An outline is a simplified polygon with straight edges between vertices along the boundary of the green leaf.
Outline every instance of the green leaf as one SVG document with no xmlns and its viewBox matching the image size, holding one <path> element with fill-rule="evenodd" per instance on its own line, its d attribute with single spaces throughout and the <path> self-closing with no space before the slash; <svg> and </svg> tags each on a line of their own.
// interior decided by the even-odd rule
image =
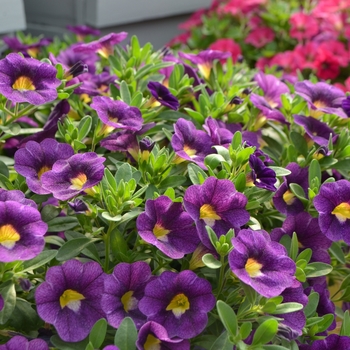
<svg viewBox="0 0 350 350">
<path fill-rule="evenodd" d="M 54 345 L 55 348 L 62 350 L 85 350 L 88 345 L 89 341 L 88 338 L 85 339 L 79 342 L 69 343 L 70 342 L 65 342 L 61 339 L 60 339 L 58 335 L 55 335 L 50 338 L 50 342 Z"/>
<path fill-rule="evenodd" d="M 214 170 L 221 162 L 225 162 L 225 158 L 218 154 L 210 154 L 206 156 L 204 160 L 204 164 L 208 167 L 209 167 Z"/>
<path fill-rule="evenodd" d="M 304 260 L 308 263 L 310 261 L 312 254 L 312 250 L 309 248 L 307 248 L 301 252 L 298 256 L 296 262 L 298 262 L 300 260 Z"/>
<path fill-rule="evenodd" d="M 41 217 L 44 222 L 47 222 L 53 219 L 59 215 L 61 211 L 61 209 L 52 205 L 45 205 L 41 212 Z"/>
<path fill-rule="evenodd" d="M 317 325 L 318 327 L 317 333 L 320 333 L 326 331 L 330 326 L 333 322 L 334 318 L 334 315 L 332 314 L 327 314 L 322 316 L 323 320 Z"/>
<path fill-rule="evenodd" d="M 350 337 L 350 317 L 349 310 L 346 310 L 343 317 L 342 326 L 340 330 L 339 336 L 346 336 Z"/>
<path fill-rule="evenodd" d="M 117 182 L 119 184 L 121 180 L 124 180 L 124 182 L 128 182 L 132 177 L 132 169 L 130 165 L 127 163 L 125 163 L 121 166 L 120 166 L 115 175 L 115 179 Z"/>
<path fill-rule="evenodd" d="M 0 312 L 0 324 L 3 324 L 7 322 L 7 321 L 11 316 L 16 304 L 16 295 L 15 286 L 13 282 L 12 281 L 3 286 L 0 286 L 0 293 L 4 301 L 4 306 L 2 310 Z"/>
<path fill-rule="evenodd" d="M 212 254 L 208 253 L 204 255 L 203 254 L 202 260 L 205 265 L 209 268 L 213 269 L 217 269 L 221 267 L 222 266 L 221 262 L 216 259 L 215 258 Z"/>
<path fill-rule="evenodd" d="M 316 311 L 319 301 L 319 293 L 312 291 L 308 297 L 308 304 L 305 306 L 304 311 L 306 317 L 308 318 L 312 316 Z"/>
<path fill-rule="evenodd" d="M 241 281 L 242 288 L 243 286 L 244 294 L 247 298 L 251 305 L 254 305 L 256 300 L 257 293 L 256 292 L 253 288 L 246 284 L 242 282 Z"/>
<path fill-rule="evenodd" d="M 304 202 L 306 201 L 307 203 L 307 200 L 305 196 L 305 193 L 303 189 L 300 185 L 295 183 L 290 183 L 289 186 L 291 190 L 296 197 Z"/>
<path fill-rule="evenodd" d="M 319 262 L 315 262 L 308 264 L 304 271 L 307 277 L 308 278 L 315 277 L 324 276 L 330 273 L 333 269 L 333 268 L 331 265 Z"/>
<path fill-rule="evenodd" d="M 293 260 L 295 261 L 296 260 L 299 248 L 298 247 L 298 238 L 296 233 L 294 231 L 293 233 L 291 243 L 291 245 L 289 253 L 289 257 Z"/>
<path fill-rule="evenodd" d="M 281 167 L 273 166 L 269 166 L 269 168 L 273 170 L 274 172 L 275 170 L 276 176 L 287 176 L 291 174 L 291 171 L 287 169 Z"/>
<path fill-rule="evenodd" d="M 318 161 L 315 159 L 313 159 L 310 164 L 309 169 L 309 176 L 308 178 L 309 182 L 309 186 L 311 186 L 312 181 L 315 177 L 316 178 L 318 179 L 318 183 L 321 183 L 321 168 Z"/>
<path fill-rule="evenodd" d="M 212 345 L 210 348 L 210 350 L 219 350 L 217 349 L 224 350 L 232 350 L 233 346 L 232 342 L 230 342 L 227 332 L 223 332 Z"/>
<path fill-rule="evenodd" d="M 252 323 L 250 322 L 245 322 L 241 325 L 240 330 L 240 335 L 242 340 L 246 339 L 251 333 L 252 327 Z"/>
<path fill-rule="evenodd" d="M 121 350 L 135 350 L 136 348 L 137 332 L 135 325 L 133 321 L 130 317 L 125 317 L 116 332 L 114 340 L 114 345 L 116 345 Z"/>
<path fill-rule="evenodd" d="M 237 317 L 233 309 L 227 304 L 224 301 L 221 300 L 217 301 L 217 309 L 220 319 L 228 333 L 230 335 L 234 337 L 236 336 L 238 332 L 238 328 Z"/>
<path fill-rule="evenodd" d="M 79 223 L 76 217 L 67 216 L 65 217 L 57 217 L 47 222 L 48 226 L 48 232 L 59 232 L 68 230 L 73 228 L 80 224 Z"/>
<path fill-rule="evenodd" d="M 59 261 L 63 261 L 71 259 L 75 257 L 80 254 L 81 251 L 86 248 L 89 244 L 93 243 L 97 239 L 86 238 L 88 237 L 83 237 L 81 238 L 76 238 L 71 240 L 67 242 L 61 247 L 59 249 L 56 258 Z"/>
<path fill-rule="evenodd" d="M 4 162 L 0 160 L 0 174 L 4 175 L 7 178 L 9 178 L 9 171 L 7 166 Z"/>
<path fill-rule="evenodd" d="M 297 151 L 306 158 L 308 154 L 308 148 L 307 143 L 304 137 L 300 134 L 296 132 L 292 131 L 290 134 L 291 140 Z"/>
<path fill-rule="evenodd" d="M 120 92 L 121 98 L 126 104 L 130 105 L 131 101 L 131 95 L 129 90 L 128 85 L 125 81 L 122 81 L 120 85 Z"/>
<path fill-rule="evenodd" d="M 241 148 L 242 146 L 242 133 L 240 131 L 236 131 L 232 139 L 231 146 L 233 150 L 237 150 Z"/>
<path fill-rule="evenodd" d="M 278 328 L 278 321 L 274 319 L 271 318 L 263 322 L 257 329 L 254 335 L 252 344 L 255 345 L 261 344 L 265 344 L 271 341 L 274 337 L 277 332 Z"/>
<path fill-rule="evenodd" d="M 95 323 L 89 335 L 89 340 L 92 344 L 93 345 L 93 349 L 97 349 L 98 348 L 102 345 L 106 335 L 107 327 L 107 323 L 106 319 L 102 318 Z"/>
<path fill-rule="evenodd" d="M 290 349 L 283 346 L 277 345 L 272 344 L 274 345 L 264 345 L 262 348 L 262 349 L 267 350 L 286 350 Z"/>
<path fill-rule="evenodd" d="M 20 272 L 25 272 L 36 269 L 37 268 L 49 262 L 56 257 L 56 256 L 58 252 L 57 250 L 44 250 L 38 255 L 32 259 L 23 262 L 23 268 Z"/>
<path fill-rule="evenodd" d="M 293 302 L 286 302 L 288 303 L 283 303 L 276 306 L 276 310 L 273 313 L 274 315 L 283 314 L 289 313 L 301 310 L 303 309 L 303 305 L 299 303 Z"/>
<path fill-rule="evenodd" d="M 78 128 L 79 132 L 78 133 L 78 140 L 83 140 L 89 133 L 91 129 L 92 123 L 92 117 L 88 115 L 87 115 L 83 117 L 79 123 Z"/>
<path fill-rule="evenodd" d="M 203 124 L 205 119 L 203 115 L 200 113 L 189 108 L 184 108 L 184 109 L 188 114 L 189 116 L 200 124 Z"/>
<path fill-rule="evenodd" d="M 169 186 L 173 187 L 177 187 L 183 184 L 187 179 L 185 176 L 179 175 L 174 175 L 172 176 L 166 177 L 158 186 L 159 189 L 163 189 L 169 187 Z"/>
<path fill-rule="evenodd" d="M 339 242 L 333 242 L 329 250 L 334 257 L 342 264 L 345 264 L 345 258 L 344 253 L 341 247 Z"/>
<path fill-rule="evenodd" d="M 198 185 L 202 184 L 201 179 L 205 179 L 208 177 L 206 173 L 198 166 L 196 164 L 190 163 L 189 163 L 187 167 L 188 171 L 188 174 L 192 183 L 196 185 Z M 199 175 L 200 173 L 201 177 Z"/>
</svg>

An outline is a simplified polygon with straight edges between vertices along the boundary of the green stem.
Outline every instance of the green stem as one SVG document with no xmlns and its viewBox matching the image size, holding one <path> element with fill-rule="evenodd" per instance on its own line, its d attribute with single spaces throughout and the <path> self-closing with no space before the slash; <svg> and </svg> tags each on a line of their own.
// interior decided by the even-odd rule
<svg viewBox="0 0 350 350">
<path fill-rule="evenodd" d="M 107 273 L 109 269 L 109 265 L 110 247 L 110 239 L 111 233 L 114 229 L 116 226 L 115 224 L 111 222 L 108 228 L 106 235 L 104 236 L 105 248 L 105 260 L 104 269 L 106 273 Z"/>
<path fill-rule="evenodd" d="M 220 260 L 221 264 L 219 275 L 219 287 L 217 295 L 217 298 L 219 298 L 219 294 L 220 295 L 225 283 L 225 278 L 224 280 L 225 274 L 225 270 L 226 266 L 224 256 L 220 256 Z"/>
</svg>

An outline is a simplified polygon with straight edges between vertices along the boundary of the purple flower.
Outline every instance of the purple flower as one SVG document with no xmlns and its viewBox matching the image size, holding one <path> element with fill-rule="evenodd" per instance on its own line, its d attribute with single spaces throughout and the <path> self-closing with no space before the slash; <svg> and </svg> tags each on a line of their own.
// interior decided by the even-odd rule
<svg viewBox="0 0 350 350">
<path fill-rule="evenodd" d="M 152 321 L 150 321 L 143 325 L 139 331 L 138 338 L 136 344 L 138 350 L 142 350 L 146 349 L 151 350 L 151 349 L 164 350 L 190 350 L 190 344 L 188 340 L 184 340 L 180 338 L 174 338 L 170 339 L 167 331 L 162 325 Z"/>
<path fill-rule="evenodd" d="M 259 72 L 259 73 L 255 75 L 254 79 L 257 83 L 259 87 L 263 90 L 264 94 L 264 98 L 272 108 L 281 107 L 281 95 L 289 92 L 288 86 L 275 76 L 268 74 L 264 74 L 263 72 Z"/>
<path fill-rule="evenodd" d="M 92 42 L 78 45 L 73 49 L 77 52 L 82 52 L 86 53 L 97 52 L 103 57 L 108 58 L 113 52 L 113 46 L 120 43 L 122 41 L 127 37 L 128 33 L 124 32 L 118 33 L 112 33 L 108 34 L 97 40 Z"/>
<path fill-rule="evenodd" d="M 73 210 L 74 210 L 75 213 L 80 214 L 86 214 L 86 213 L 89 209 L 87 205 L 83 201 L 79 199 L 76 199 L 72 202 L 68 202 L 69 207 Z"/>
<path fill-rule="evenodd" d="M 20 103 L 27 102 L 33 105 L 41 105 L 52 101 L 57 98 L 57 93 L 56 88 L 62 83 L 56 77 L 56 68 L 47 63 L 42 62 L 32 58 L 24 58 L 18 54 L 14 53 L 11 53 L 0 61 L 0 92 L 11 101 L 15 103 Z"/>
<path fill-rule="evenodd" d="M 25 197 L 24 193 L 18 190 L 7 190 L 0 188 L 0 202 L 14 201 L 19 203 L 25 205 L 29 206 L 35 209 L 37 209 L 37 205 L 33 200 L 27 199 Z"/>
<path fill-rule="evenodd" d="M 181 159 L 192 161 L 204 169 L 206 169 L 204 162 L 204 158 L 209 154 L 213 153 L 212 145 L 210 137 L 202 130 L 197 130 L 192 122 L 186 120 L 180 117 L 174 126 L 175 132 L 171 140 L 171 144 L 175 152 L 180 159 L 174 161 L 178 163 L 182 161 Z"/>
<path fill-rule="evenodd" d="M 257 155 L 252 154 L 249 158 L 249 165 L 252 171 L 250 175 L 251 179 L 255 186 L 274 192 L 278 189 L 274 186 L 277 180 L 275 171 L 267 167 L 261 159 Z"/>
<path fill-rule="evenodd" d="M 337 140 L 338 136 L 327 124 L 316 119 L 312 117 L 307 117 L 300 115 L 293 115 L 295 123 L 303 127 L 308 137 L 316 143 L 321 146 L 328 146 L 329 138 L 332 134 L 332 140 L 334 144 Z"/>
<path fill-rule="evenodd" d="M 268 233 L 264 230 L 254 231 L 250 229 L 242 229 L 236 237 L 232 239 L 232 244 L 234 248 L 229 255 L 229 264 L 232 271 L 240 280 L 249 285 L 260 294 L 268 298 L 274 297 L 280 295 L 286 288 L 291 287 L 294 283 L 295 279 L 294 275 L 296 268 L 294 261 L 288 257 L 286 249 L 280 244 L 276 242 L 272 242 Z"/>
<path fill-rule="evenodd" d="M 348 117 L 350 117 L 350 98 L 348 95 L 342 102 L 342 107 Z"/>
<path fill-rule="evenodd" d="M 337 334 L 329 334 L 325 339 L 321 340 L 316 340 L 313 342 L 311 347 L 307 348 L 307 350 L 335 350 L 333 349 L 342 350 L 346 350 L 350 349 L 350 337 L 346 336 L 340 336 Z M 305 349 L 300 347 L 301 350 Z"/>
<path fill-rule="evenodd" d="M 34 141 L 27 142 L 25 147 L 18 150 L 15 154 L 15 163 L 14 168 L 19 174 L 25 177 L 29 189 L 35 193 L 40 194 L 48 194 L 52 192 L 43 188 L 41 178 L 44 173 L 52 169 L 55 162 L 59 160 L 64 160 L 69 158 L 74 155 L 74 149 L 68 144 L 59 143 L 54 139 L 45 139 L 40 144 Z"/>
<path fill-rule="evenodd" d="M 0 202 L 0 262 L 11 262 L 17 260 L 30 260 L 39 254 L 43 249 L 45 244 L 43 236 L 44 236 L 48 228 L 47 224 L 41 220 L 41 216 L 38 210 L 28 205 L 25 205 L 15 201 L 10 200 L 5 202 Z"/>
<path fill-rule="evenodd" d="M 346 180 L 340 180 L 335 182 L 322 184 L 318 195 L 314 199 L 314 205 L 319 214 L 319 223 L 322 233 L 332 241 L 344 240 L 348 244 L 350 244 L 350 182 Z"/>
<path fill-rule="evenodd" d="M 202 185 L 192 185 L 186 190 L 184 198 L 184 207 L 196 224 L 198 234 L 203 244 L 209 248 L 212 248 L 205 226 L 207 225 L 211 227 L 218 237 L 226 233 L 232 228 L 238 230 L 240 227 L 248 222 L 250 216 L 245 207 L 247 203 L 247 199 L 244 194 L 237 192 L 234 185 L 230 180 L 222 179 L 218 179 L 214 177 L 208 177 Z"/>
<path fill-rule="evenodd" d="M 312 248 L 312 254 L 311 261 L 318 261 L 330 264 L 330 257 L 327 250 L 330 247 L 332 242 L 321 232 L 317 218 L 313 218 L 308 212 L 302 212 L 294 216 L 288 216 L 283 223 L 282 228 L 276 228 L 271 231 L 271 240 L 278 242 L 285 235 L 292 237 L 294 231 L 297 235 L 300 251 L 302 251 L 307 248 Z"/>
<path fill-rule="evenodd" d="M 80 38 L 82 38 L 88 35 L 92 35 L 96 36 L 100 35 L 100 30 L 84 25 L 80 25 L 74 26 L 69 25 L 65 27 L 70 31 L 74 33 Z"/>
<path fill-rule="evenodd" d="M 184 339 L 189 339 L 195 337 L 205 329 L 208 319 L 207 313 L 215 307 L 215 300 L 210 283 L 206 280 L 198 277 L 195 273 L 189 270 L 185 270 L 177 273 L 166 271 L 146 285 L 144 297 L 139 301 L 139 308 L 147 317 L 148 321 L 154 321 L 162 325 L 167 330 L 169 338 L 178 337 Z"/>
<path fill-rule="evenodd" d="M 125 317 L 131 317 L 138 330 L 146 321 L 146 316 L 140 312 L 138 304 L 144 295 L 145 287 L 151 278 L 151 270 L 148 264 L 144 262 L 139 261 L 131 264 L 125 263 L 120 263 L 116 265 L 111 275 L 107 275 L 104 282 L 105 289 L 101 301 L 102 310 L 106 313 L 108 323 L 117 329 Z"/>
<path fill-rule="evenodd" d="M 99 118 L 101 119 L 103 123 L 114 128 L 125 129 L 136 131 L 140 130 L 142 126 L 143 120 L 140 110 L 136 107 L 131 107 L 122 101 L 117 100 L 117 101 L 105 96 L 98 96 L 93 98 L 91 108 L 95 109 Z"/>
<path fill-rule="evenodd" d="M 59 160 L 53 165 L 52 169 L 44 173 L 41 178 L 42 185 L 44 189 L 52 193 L 54 197 L 60 200 L 68 200 L 98 184 L 102 180 L 104 173 L 104 168 L 103 163 L 106 159 L 98 156 L 95 152 L 89 152 L 82 154 L 76 154 L 65 160 Z"/>
<path fill-rule="evenodd" d="M 227 148 L 231 144 L 233 136 L 233 133 L 227 128 L 226 127 L 225 123 L 219 120 L 213 119 L 212 117 L 208 117 L 207 119 L 206 117 L 205 123 L 203 127 L 206 131 L 210 137 L 213 145 L 221 145 Z"/>
<path fill-rule="evenodd" d="M 210 73 L 213 65 L 214 60 L 223 60 L 228 58 L 232 55 L 228 52 L 224 52 L 215 50 L 205 50 L 203 51 L 202 51 L 198 54 L 194 54 L 179 52 L 179 55 L 181 58 L 189 60 L 192 63 L 197 65 L 199 70 L 202 74 L 205 79 L 207 79 L 210 77 Z"/>
<path fill-rule="evenodd" d="M 290 183 L 295 183 L 299 185 L 303 188 L 306 197 L 307 199 L 308 187 L 308 168 L 302 168 L 296 163 L 291 163 L 286 166 L 286 169 L 290 170 L 291 174 L 286 176 L 284 182 L 280 186 L 276 192 L 273 198 L 273 202 L 277 210 L 281 213 L 287 215 L 295 215 L 305 210 L 302 202 L 293 194 L 289 187 Z"/>
<path fill-rule="evenodd" d="M 147 86 L 150 91 L 152 95 L 158 103 L 159 104 L 167 107 L 173 110 L 178 110 L 180 105 L 177 98 L 171 93 L 170 92 L 165 86 L 158 82 L 149 82 Z"/>
<path fill-rule="evenodd" d="M 89 333 L 95 322 L 101 318 L 106 317 L 101 307 L 101 297 L 104 289 L 103 282 L 105 276 L 100 265 L 95 262 L 82 263 L 77 260 L 68 260 L 61 266 L 56 266 L 49 268 L 46 274 L 46 281 L 37 287 L 35 294 L 37 309 L 38 314 L 44 321 L 54 325 L 61 339 L 70 342 L 77 342 L 85 338 Z"/>
<path fill-rule="evenodd" d="M 323 82 L 319 82 L 314 84 L 306 80 L 302 82 L 297 82 L 295 85 L 295 93 L 301 96 L 308 102 L 311 116 L 317 118 L 325 113 L 334 114 L 342 118 L 347 118 L 346 114 L 341 107 L 342 105 L 342 101 L 346 98 L 345 93 L 341 90 L 333 86 Z"/>
<path fill-rule="evenodd" d="M 40 339 L 34 339 L 29 341 L 28 339 L 23 336 L 22 336 L 17 335 L 12 338 L 5 344 L 0 345 L 0 350 L 20 350 L 18 349 L 25 350 L 49 350 L 49 346 L 48 345 L 44 340 Z"/>
<path fill-rule="evenodd" d="M 1 312 L 4 307 L 4 300 L 1 294 L 0 295 L 0 310 Z"/>
<path fill-rule="evenodd" d="M 190 215 L 183 210 L 182 203 L 174 202 L 167 196 L 161 196 L 154 200 L 146 200 L 145 212 L 140 214 L 136 222 L 138 233 L 143 240 L 155 246 L 166 255 L 174 259 L 180 259 L 186 254 L 191 253 L 195 250 L 200 241 L 193 220 Z"/>
</svg>

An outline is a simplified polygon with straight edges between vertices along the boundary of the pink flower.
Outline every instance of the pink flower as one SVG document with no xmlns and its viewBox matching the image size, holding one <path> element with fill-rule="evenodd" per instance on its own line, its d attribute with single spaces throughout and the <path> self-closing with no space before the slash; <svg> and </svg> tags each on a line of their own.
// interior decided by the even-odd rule
<svg viewBox="0 0 350 350">
<path fill-rule="evenodd" d="M 179 24 L 178 27 L 180 29 L 189 30 L 194 27 L 196 27 L 202 24 L 202 16 L 206 14 L 207 10 L 205 9 L 200 9 L 198 10 L 192 14 L 188 20 L 184 22 Z"/>
<path fill-rule="evenodd" d="M 270 63 L 270 66 L 276 65 L 282 67 L 284 71 L 284 72 L 291 73 L 296 73 L 297 69 L 302 69 L 304 61 L 302 56 L 300 56 L 298 52 L 294 51 L 286 51 L 277 54 L 273 57 Z"/>
<path fill-rule="evenodd" d="M 298 39 L 296 40 L 310 39 L 318 33 L 319 29 L 318 23 L 316 19 L 312 16 L 301 12 L 297 13 L 294 13 L 290 18 L 291 29 L 290 30 L 290 37 Z"/>
<path fill-rule="evenodd" d="M 299 45 L 295 47 L 294 52 L 295 52 L 302 58 L 303 62 L 300 68 L 301 69 L 305 69 L 309 68 L 311 69 L 315 69 L 315 62 L 317 54 L 318 44 L 312 41 L 311 41 L 303 45 Z"/>
<path fill-rule="evenodd" d="M 333 79 L 337 77 L 339 75 L 340 71 L 340 66 L 339 61 L 335 55 L 331 52 L 324 48 L 320 48 L 318 51 L 318 55 L 317 55 L 315 63 L 316 73 L 317 77 L 321 79 Z"/>
<path fill-rule="evenodd" d="M 345 67 L 348 65 L 349 59 L 349 53 L 346 49 L 343 43 L 339 41 L 333 40 L 334 41 L 329 41 L 321 43 L 318 48 L 318 50 L 328 51 L 333 54 L 333 55 L 338 61 L 340 66 Z"/>
<path fill-rule="evenodd" d="M 232 57 L 233 62 L 237 62 L 237 60 L 241 55 L 242 52 L 240 46 L 232 39 L 226 38 L 222 38 L 224 39 L 219 39 L 213 43 L 209 46 L 209 49 L 214 50 L 216 50 L 224 52 L 230 52 Z M 220 61 L 222 64 L 226 62 L 226 59 Z"/>
<path fill-rule="evenodd" d="M 245 40 L 245 42 L 250 44 L 257 48 L 260 48 L 264 46 L 270 42 L 274 40 L 275 35 L 273 30 L 271 28 L 267 27 L 259 27 L 261 28 L 254 29 L 250 32 Z"/>
<path fill-rule="evenodd" d="M 256 66 L 259 70 L 263 70 L 267 67 L 271 66 L 271 58 L 265 57 L 260 57 L 257 61 Z"/>
<path fill-rule="evenodd" d="M 230 0 L 229 2 L 222 7 L 221 6 L 220 12 L 226 14 L 230 14 L 234 16 L 242 14 L 247 14 L 254 11 L 256 9 L 261 5 L 265 5 L 267 2 L 267 0 L 244 0 L 246 1 L 238 0 Z"/>
<path fill-rule="evenodd" d="M 165 45 L 169 47 L 181 44 L 186 44 L 188 40 L 191 36 L 191 33 L 189 32 L 185 32 L 178 35 L 171 39 L 171 40 Z"/>
</svg>

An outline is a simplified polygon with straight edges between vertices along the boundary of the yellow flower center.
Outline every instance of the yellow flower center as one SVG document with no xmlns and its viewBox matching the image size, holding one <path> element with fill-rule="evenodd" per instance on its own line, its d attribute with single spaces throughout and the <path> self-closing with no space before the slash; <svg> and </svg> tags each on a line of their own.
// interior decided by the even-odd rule
<svg viewBox="0 0 350 350">
<path fill-rule="evenodd" d="M 182 293 L 180 293 L 175 296 L 171 301 L 168 306 L 167 305 L 166 311 L 172 311 L 176 318 L 180 318 L 182 314 L 183 314 L 190 308 L 190 304 L 187 297 Z"/>
<path fill-rule="evenodd" d="M 133 291 L 128 291 L 121 297 L 121 301 L 123 305 L 125 312 L 127 312 L 127 313 L 131 310 L 133 310 L 137 308 L 138 300 L 134 297 L 133 296 Z"/>
<path fill-rule="evenodd" d="M 42 175 L 46 172 L 50 170 L 51 170 L 51 168 L 45 165 L 45 166 L 42 167 L 38 172 L 38 177 L 40 181 Z"/>
<path fill-rule="evenodd" d="M 5 224 L 7 225 L 0 226 L 0 244 L 6 248 L 11 249 L 15 246 L 16 242 L 20 240 L 20 236 L 19 234 L 14 228 L 11 224 Z"/>
<path fill-rule="evenodd" d="M 209 204 L 205 204 L 201 206 L 200 211 L 200 219 L 203 219 L 206 224 L 207 225 L 211 227 L 215 224 L 215 220 L 221 220 L 221 218 L 215 211 L 213 207 Z"/>
<path fill-rule="evenodd" d="M 204 77 L 205 79 L 209 79 L 211 71 L 212 65 L 208 62 L 202 64 L 198 64 L 198 68 L 201 73 Z"/>
<path fill-rule="evenodd" d="M 283 195 L 283 199 L 287 205 L 292 205 L 295 200 L 295 195 L 289 190 L 287 190 Z"/>
<path fill-rule="evenodd" d="M 21 77 L 18 77 L 12 86 L 13 89 L 22 91 L 31 90 L 35 90 L 35 87 L 32 81 L 29 77 L 23 76 L 19 76 Z"/>
<path fill-rule="evenodd" d="M 150 333 L 147 337 L 146 341 L 144 344 L 144 349 L 147 350 L 161 350 L 161 341 L 157 338 L 151 334 Z"/>
<path fill-rule="evenodd" d="M 154 227 L 153 230 L 154 235 L 155 235 L 158 240 L 162 240 L 167 241 L 167 237 L 165 236 L 171 231 L 166 229 L 163 226 L 157 223 Z"/>
<path fill-rule="evenodd" d="M 334 214 L 341 223 L 345 222 L 348 219 L 350 219 L 350 204 L 345 202 L 344 202 L 336 206 L 332 212 L 332 214 Z"/>
<path fill-rule="evenodd" d="M 183 149 L 186 154 L 192 159 L 196 155 L 197 151 L 195 149 L 191 149 L 189 146 L 185 145 Z"/>
<path fill-rule="evenodd" d="M 255 259 L 249 257 L 245 265 L 245 269 L 247 273 L 248 273 L 250 277 L 257 277 L 262 275 L 261 268 L 262 268 L 262 264 L 258 263 Z"/>
<path fill-rule="evenodd" d="M 60 304 L 61 308 L 67 307 L 73 311 L 75 311 L 75 312 L 79 310 L 81 305 L 81 300 L 84 300 L 85 298 L 82 294 L 78 292 L 71 289 L 68 289 L 64 291 L 64 292 L 60 297 Z"/>
<path fill-rule="evenodd" d="M 81 190 L 87 181 L 87 176 L 83 173 L 79 173 L 77 177 L 71 179 L 72 186 L 70 186 L 71 189 L 80 190 Z"/>
</svg>

